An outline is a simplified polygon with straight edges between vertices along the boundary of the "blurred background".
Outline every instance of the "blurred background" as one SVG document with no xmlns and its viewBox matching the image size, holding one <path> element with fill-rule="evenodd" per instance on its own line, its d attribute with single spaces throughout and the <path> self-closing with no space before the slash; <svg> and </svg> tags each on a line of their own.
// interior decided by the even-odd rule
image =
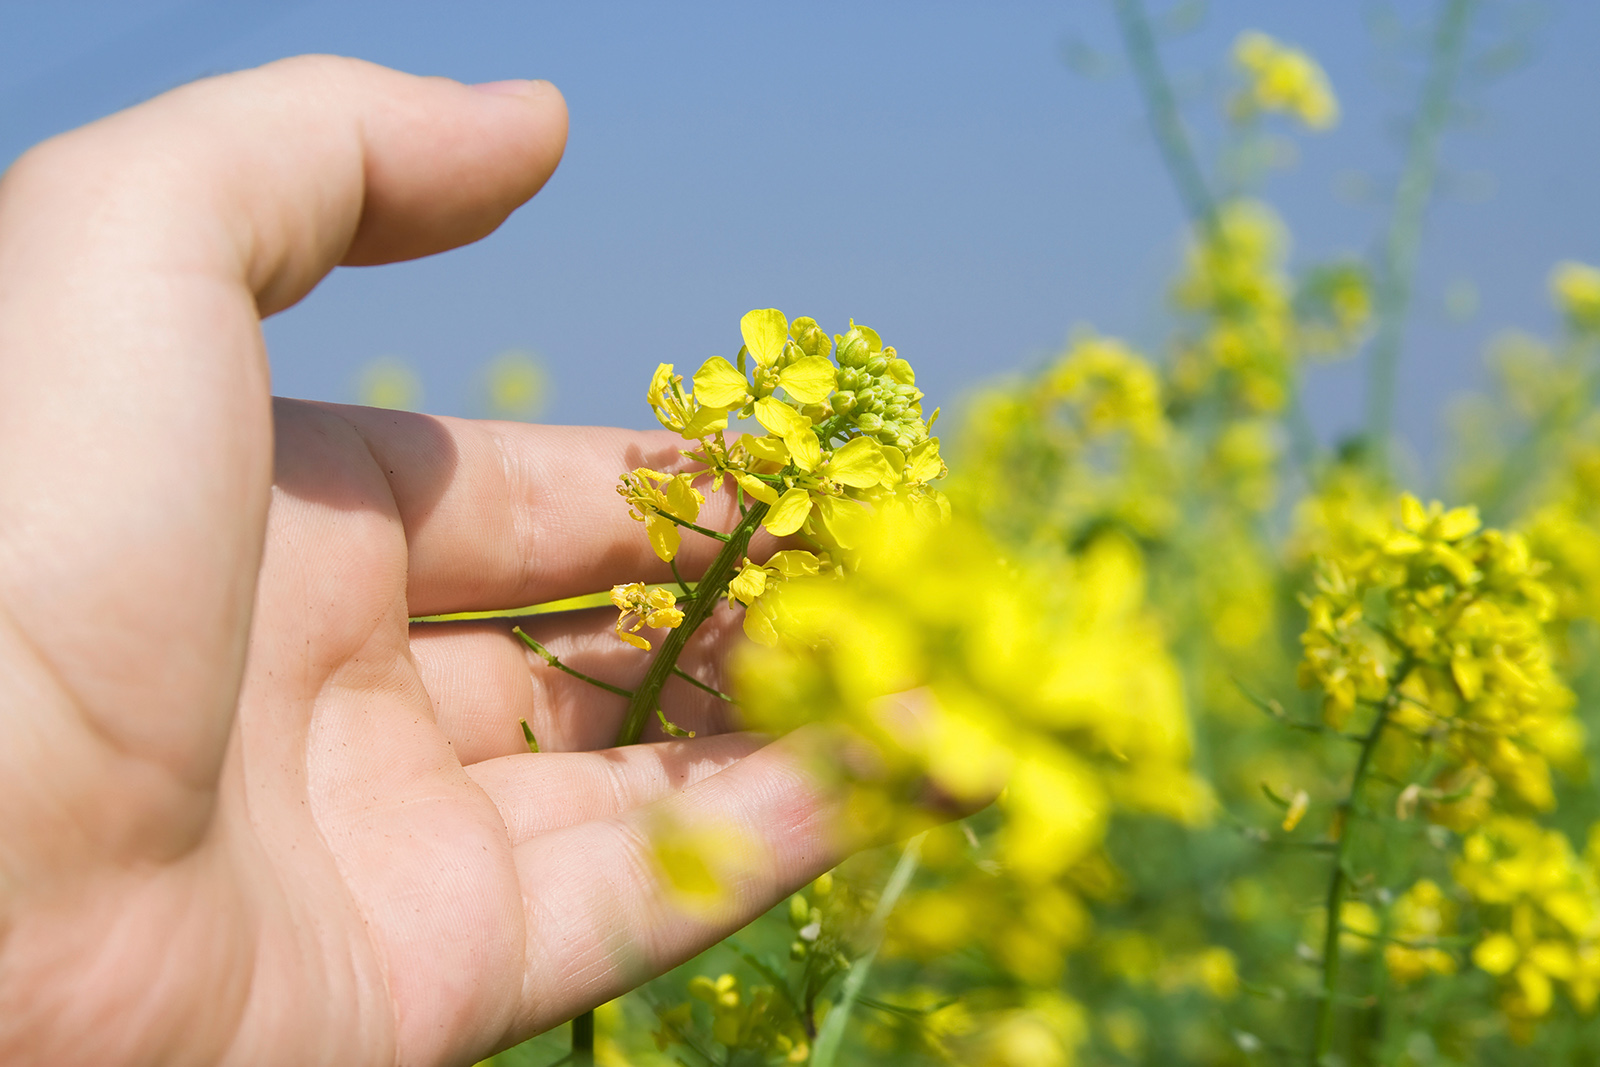
<svg viewBox="0 0 1600 1067">
<path fill-rule="evenodd" d="M 527 76 L 553 80 L 568 98 L 573 126 L 564 163 L 541 195 L 481 244 L 407 265 L 338 271 L 304 302 L 266 326 L 279 394 L 377 402 L 450 414 L 505 413 L 563 423 L 652 424 L 643 389 L 657 361 L 688 365 L 737 351 L 739 315 L 770 305 L 841 331 L 850 317 L 872 326 L 914 362 L 932 402 L 958 411 L 963 389 L 1008 370 L 1038 366 L 1081 323 L 1155 350 L 1166 333 L 1166 284 L 1182 252 L 1182 212 L 1157 157 L 1108 4 L 1099 0 L 765 4 L 548 3 L 531 0 L 0 0 L 0 155 L 8 162 L 35 142 L 193 79 L 304 52 L 333 52 L 470 82 Z M 1481 381 L 1485 343 L 1507 327 L 1549 331 L 1548 272 L 1559 259 L 1600 260 L 1600 116 L 1600 4 L 1501 0 L 1474 21 L 1461 102 L 1443 140 L 1440 198 L 1431 210 L 1400 377 L 1400 427 L 1415 458 L 1435 461 L 1448 397 Z M 1327 69 L 1343 113 L 1330 133 L 1285 138 L 1269 193 L 1295 234 L 1294 261 L 1371 252 L 1389 217 L 1407 117 L 1422 72 L 1431 4 L 1228 2 L 1150 3 L 1186 117 L 1202 147 L 1218 135 L 1232 41 L 1252 27 L 1309 50 Z M 1317 433 L 1331 443 L 1360 424 L 1359 366 L 1318 366 L 1307 375 L 1305 403 Z"/>
</svg>

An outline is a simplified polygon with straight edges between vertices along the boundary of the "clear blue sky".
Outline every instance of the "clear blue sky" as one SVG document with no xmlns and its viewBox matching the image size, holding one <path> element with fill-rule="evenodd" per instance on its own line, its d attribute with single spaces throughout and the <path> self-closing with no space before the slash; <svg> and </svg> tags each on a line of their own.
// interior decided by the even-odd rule
<svg viewBox="0 0 1600 1067">
<path fill-rule="evenodd" d="M 470 414 L 469 373 L 510 346 L 540 351 L 556 379 L 551 422 L 648 424 L 642 386 L 658 360 L 689 364 L 737 349 L 736 319 L 750 307 L 776 306 L 838 327 L 850 316 L 872 325 L 913 360 L 933 401 L 948 403 L 980 379 L 1043 360 L 1077 323 L 1157 344 L 1165 282 L 1177 257 L 1181 216 L 1149 140 L 1104 0 L 766 4 L 495 0 L 0 0 L 0 156 L 195 77 L 308 51 L 334 52 L 470 82 L 525 75 L 552 79 L 568 97 L 573 127 L 565 161 L 543 194 L 481 245 L 408 265 L 338 272 L 304 303 L 268 324 L 278 393 L 351 400 L 358 366 L 377 356 L 401 356 L 423 373 L 429 410 Z M 1449 395 L 1481 379 L 1484 341 L 1503 328 L 1552 329 L 1544 285 L 1551 264 L 1566 257 L 1600 262 L 1599 3 L 1485 0 L 1470 54 L 1481 57 L 1509 44 L 1527 49 L 1526 62 L 1497 80 L 1475 79 L 1445 146 L 1448 193 L 1431 216 L 1419 295 L 1403 369 L 1403 427 L 1423 455 L 1436 452 L 1441 408 Z M 1334 133 L 1300 139 L 1300 160 L 1269 187 L 1295 232 L 1297 261 L 1371 249 L 1381 230 L 1419 69 L 1417 44 L 1382 28 L 1384 4 L 1238 0 L 1210 4 L 1198 28 L 1163 45 L 1203 140 L 1223 84 L 1223 55 L 1241 28 L 1257 27 L 1312 50 L 1326 65 L 1345 111 Z M 1314 372 L 1307 402 L 1327 436 L 1359 421 L 1355 367 Z M 1457 323 L 1444 314 L 1445 291 L 1465 281 L 1481 294 L 1476 315 Z M 1073 72 L 1061 58 L 1069 39 L 1111 60 L 1103 77 Z M 1419 0 L 1394 6 L 1415 21 L 1435 7 Z"/>
</svg>

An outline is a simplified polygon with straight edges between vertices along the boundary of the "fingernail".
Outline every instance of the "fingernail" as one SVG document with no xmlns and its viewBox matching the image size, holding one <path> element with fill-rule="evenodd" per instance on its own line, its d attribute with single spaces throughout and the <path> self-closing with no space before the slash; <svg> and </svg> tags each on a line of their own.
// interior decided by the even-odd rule
<svg viewBox="0 0 1600 1067">
<path fill-rule="evenodd" d="M 475 90 L 496 95 L 519 96 L 530 96 L 536 91 L 536 87 L 539 83 L 532 80 L 514 79 L 475 84 L 469 87 Z"/>
</svg>

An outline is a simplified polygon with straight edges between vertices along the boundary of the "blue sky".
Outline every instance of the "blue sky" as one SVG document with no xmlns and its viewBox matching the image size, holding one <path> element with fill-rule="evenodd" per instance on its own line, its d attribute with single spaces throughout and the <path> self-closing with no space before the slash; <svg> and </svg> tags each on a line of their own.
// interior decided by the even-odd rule
<svg viewBox="0 0 1600 1067">
<path fill-rule="evenodd" d="M 1180 248 L 1181 214 L 1147 135 L 1105 0 L 766 4 L 503 0 L 0 0 L 0 155 L 9 160 L 35 141 L 200 76 L 312 50 L 353 55 L 412 71 L 476 81 L 518 76 L 550 78 L 566 93 L 573 119 L 567 158 L 543 194 L 480 245 L 408 265 L 336 272 L 310 299 L 267 324 L 278 393 L 352 400 L 359 367 L 377 357 L 400 357 L 420 370 L 430 411 L 472 414 L 471 374 L 499 350 L 528 347 L 542 354 L 555 384 L 550 421 L 647 425 L 642 386 L 658 360 L 690 365 L 737 349 L 737 318 L 750 307 L 777 306 L 839 328 L 851 316 L 876 328 L 914 362 L 933 401 L 949 406 L 976 382 L 1044 359 L 1081 323 L 1154 347 L 1164 335 L 1163 292 Z M 1436 456 L 1447 398 L 1481 380 L 1484 343 L 1505 327 L 1552 331 L 1544 281 L 1558 259 L 1600 260 L 1600 121 L 1599 4 L 1486 0 L 1471 39 L 1474 63 L 1515 46 L 1527 58 L 1500 78 L 1473 77 L 1445 145 L 1446 193 L 1430 216 L 1418 298 L 1402 370 L 1402 428 L 1420 454 Z M 1345 114 L 1334 132 L 1298 138 L 1298 158 L 1267 190 L 1294 229 L 1296 262 L 1371 250 L 1381 233 L 1420 67 L 1413 28 L 1435 4 L 1403 3 L 1398 30 L 1382 4 L 1234 0 L 1210 4 L 1196 28 L 1162 45 L 1203 143 L 1226 83 L 1225 53 L 1240 29 L 1256 27 L 1311 50 L 1327 67 Z M 1309 375 L 1306 406 L 1329 439 L 1360 422 L 1357 367 L 1341 364 Z M 1104 57 L 1104 73 L 1087 76 L 1062 60 L 1065 45 Z M 1472 287 L 1478 310 L 1463 321 L 1445 314 L 1446 293 Z"/>
</svg>

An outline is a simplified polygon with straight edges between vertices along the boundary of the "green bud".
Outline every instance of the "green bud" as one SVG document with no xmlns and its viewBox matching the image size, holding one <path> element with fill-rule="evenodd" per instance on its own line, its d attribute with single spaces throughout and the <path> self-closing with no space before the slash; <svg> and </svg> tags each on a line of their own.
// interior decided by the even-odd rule
<svg viewBox="0 0 1600 1067">
<path fill-rule="evenodd" d="M 856 408 L 856 395 L 847 390 L 834 392 L 832 399 L 833 411 L 838 414 L 848 414 Z"/>
<path fill-rule="evenodd" d="M 882 377 L 889 366 L 889 362 L 881 352 L 872 355 L 865 361 L 865 371 L 874 377 Z"/>
<path fill-rule="evenodd" d="M 869 411 L 859 415 L 856 421 L 859 428 L 865 433 L 876 434 L 883 428 L 883 421 L 881 417 Z"/>
<path fill-rule="evenodd" d="M 821 874 L 812 884 L 813 894 L 819 898 L 825 898 L 831 894 L 834 886 L 834 878 L 831 871 Z"/>
<path fill-rule="evenodd" d="M 838 344 L 838 361 L 841 367 L 859 368 L 867 364 L 871 356 L 868 342 L 858 329 L 853 329 L 841 337 L 835 337 Z"/>
<path fill-rule="evenodd" d="M 809 317 L 801 317 L 790 323 L 790 336 L 806 355 L 815 356 L 827 356 L 832 347 L 831 341 L 815 320 Z"/>
<path fill-rule="evenodd" d="M 791 960 L 798 961 L 803 961 L 808 954 L 808 947 L 803 941 L 796 940 L 791 943 L 789 948 L 789 952 Z"/>
<path fill-rule="evenodd" d="M 810 920 L 811 909 L 803 894 L 796 894 L 789 899 L 789 920 L 791 925 L 797 929 L 806 925 Z"/>
</svg>

